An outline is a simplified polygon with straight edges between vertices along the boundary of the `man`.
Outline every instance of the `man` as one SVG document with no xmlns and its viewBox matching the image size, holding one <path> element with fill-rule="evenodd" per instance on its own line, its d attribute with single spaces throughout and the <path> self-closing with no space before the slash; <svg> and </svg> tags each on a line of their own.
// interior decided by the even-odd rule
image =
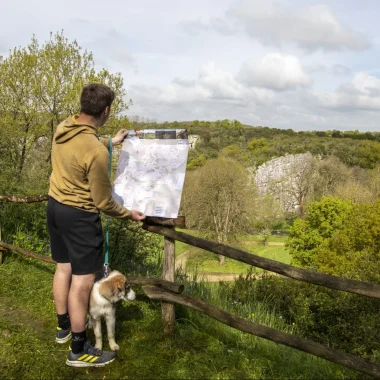
<svg viewBox="0 0 380 380">
<path fill-rule="evenodd" d="M 140 221 L 146 218 L 144 214 L 135 210 L 130 211 L 119 204 L 113 199 L 110 180 L 108 175 L 109 161 L 109 140 L 97 140 L 98 129 L 105 124 L 109 117 L 111 105 L 114 99 L 114 93 L 109 87 L 99 84 L 90 84 L 83 88 L 80 100 L 81 109 L 80 114 L 66 119 L 57 128 L 52 145 L 52 171 L 50 183 L 47 219 L 53 259 L 57 262 L 53 283 L 53 292 L 58 320 L 56 342 L 63 343 L 72 338 L 71 347 L 66 364 L 73 367 L 103 366 L 114 360 L 116 353 L 98 350 L 89 343 L 86 336 L 86 325 L 90 291 L 93 285 L 96 272 L 103 268 L 103 237 L 99 211 L 112 217 Z M 113 145 L 121 144 L 127 134 L 127 130 L 120 130 L 112 140 Z"/>
</svg>

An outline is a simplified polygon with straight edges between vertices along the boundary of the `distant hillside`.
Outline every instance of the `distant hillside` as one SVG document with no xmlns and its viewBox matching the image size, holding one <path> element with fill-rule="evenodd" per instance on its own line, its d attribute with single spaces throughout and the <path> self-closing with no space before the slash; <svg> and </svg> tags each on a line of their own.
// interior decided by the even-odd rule
<svg viewBox="0 0 380 380">
<path fill-rule="evenodd" d="M 271 159 L 283 156 L 287 154 L 297 154 L 309 152 L 314 155 L 327 156 L 335 156 L 345 164 L 351 167 L 357 166 L 362 168 L 373 169 L 380 161 L 380 132 L 339 131 L 335 130 L 329 131 L 305 131 L 297 132 L 290 129 L 285 130 L 263 126 L 252 126 L 244 125 L 236 120 L 200 121 L 193 121 L 154 123 L 141 123 L 133 122 L 131 126 L 136 129 L 157 128 L 187 129 L 190 135 L 198 135 L 200 138 L 195 148 L 190 151 L 188 169 L 193 169 L 202 165 L 209 159 L 216 158 L 220 155 L 233 158 L 248 167 L 257 167 Z"/>
</svg>

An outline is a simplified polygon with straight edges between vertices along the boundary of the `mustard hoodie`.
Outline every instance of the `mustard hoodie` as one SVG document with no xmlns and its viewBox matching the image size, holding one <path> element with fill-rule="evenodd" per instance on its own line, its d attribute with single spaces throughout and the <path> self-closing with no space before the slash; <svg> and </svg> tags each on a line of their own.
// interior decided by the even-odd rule
<svg viewBox="0 0 380 380">
<path fill-rule="evenodd" d="M 109 163 L 109 140 L 98 140 L 96 126 L 77 123 L 78 115 L 66 119 L 57 127 L 52 144 L 52 173 L 50 179 L 49 196 L 53 197 L 58 202 L 84 210 L 96 213 L 100 211 L 110 216 L 121 219 L 130 219 L 131 212 L 115 201 L 112 196 L 112 189 L 108 173 Z"/>
</svg>

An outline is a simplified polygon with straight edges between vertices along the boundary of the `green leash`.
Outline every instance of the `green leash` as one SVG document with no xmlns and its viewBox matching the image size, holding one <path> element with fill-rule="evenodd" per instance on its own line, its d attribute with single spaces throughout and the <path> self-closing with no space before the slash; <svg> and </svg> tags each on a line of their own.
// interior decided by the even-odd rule
<svg viewBox="0 0 380 380">
<path fill-rule="evenodd" d="M 106 231 L 105 248 L 105 252 L 104 271 L 104 277 L 108 277 L 109 267 L 109 224 L 110 218 L 107 214 L 106 219 Z M 109 165 L 109 177 L 111 181 L 112 165 L 112 138 L 110 138 L 109 141 L 109 154 L 110 158 Z"/>
</svg>

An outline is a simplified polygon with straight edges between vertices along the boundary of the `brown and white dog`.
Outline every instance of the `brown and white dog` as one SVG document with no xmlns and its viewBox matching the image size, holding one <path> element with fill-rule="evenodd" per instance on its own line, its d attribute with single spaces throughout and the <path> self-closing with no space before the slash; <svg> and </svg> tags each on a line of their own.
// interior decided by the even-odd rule
<svg viewBox="0 0 380 380">
<path fill-rule="evenodd" d="M 101 350 L 102 346 L 101 319 L 103 316 L 106 322 L 109 345 L 112 351 L 116 351 L 120 349 L 115 340 L 115 316 L 116 302 L 123 300 L 134 301 L 136 296 L 135 293 L 129 286 L 126 276 L 115 270 L 106 277 L 97 282 L 95 282 L 90 295 L 89 311 L 90 317 L 90 323 L 93 327 L 96 340 L 95 347 Z"/>
</svg>

